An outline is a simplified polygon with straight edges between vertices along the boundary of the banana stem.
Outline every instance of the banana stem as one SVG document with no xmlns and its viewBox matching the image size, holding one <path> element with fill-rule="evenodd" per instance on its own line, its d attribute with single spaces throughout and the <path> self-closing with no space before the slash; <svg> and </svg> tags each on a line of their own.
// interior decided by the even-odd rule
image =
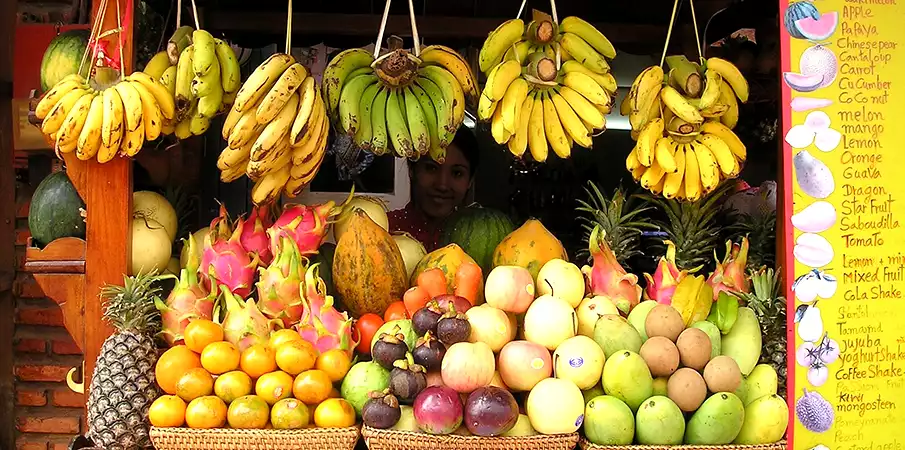
<svg viewBox="0 0 905 450">
<path fill-rule="evenodd" d="M 661 69 L 664 64 L 668 48 L 675 22 L 678 8 L 679 0 L 674 0 L 674 4 L 667 33 L 666 40 L 663 50 L 660 63 Z"/>
<path fill-rule="evenodd" d="M 381 45 L 383 38 L 390 8 L 391 0 L 387 0 L 385 6 L 380 27 L 375 45 L 374 54 L 374 58 L 377 59 L 380 53 Z"/>
<path fill-rule="evenodd" d="M 421 50 L 420 48 L 421 44 L 414 12 L 413 4 L 413 0 L 408 0 L 409 10 L 410 19 L 413 37 L 413 51 L 416 57 L 420 57 Z"/>
</svg>

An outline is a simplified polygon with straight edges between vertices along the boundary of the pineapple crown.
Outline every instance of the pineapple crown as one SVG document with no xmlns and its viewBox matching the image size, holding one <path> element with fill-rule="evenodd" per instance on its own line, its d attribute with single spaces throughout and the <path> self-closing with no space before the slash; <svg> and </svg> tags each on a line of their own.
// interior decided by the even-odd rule
<svg viewBox="0 0 905 450">
<path fill-rule="evenodd" d="M 632 196 L 627 196 L 624 190 L 618 187 L 608 199 L 593 181 L 589 181 L 584 189 L 589 200 L 577 200 L 579 206 L 576 210 L 581 214 L 578 219 L 584 232 L 584 242 L 589 242 L 593 229 L 598 226 L 605 232 L 604 237 L 606 242 L 616 255 L 617 261 L 624 266 L 628 260 L 640 253 L 640 239 L 642 230 L 656 228 L 651 224 L 635 218 L 653 207 L 637 205 Z M 588 244 L 579 253 L 579 257 L 589 257 Z"/>
<path fill-rule="evenodd" d="M 107 285 L 101 290 L 100 296 L 105 300 L 103 318 L 118 331 L 133 331 L 141 334 L 152 335 L 158 331 L 161 325 L 159 312 L 154 304 L 160 300 L 161 289 L 156 283 L 166 277 L 157 274 L 156 269 L 146 273 L 140 273 L 134 276 L 124 276 L 123 286 Z"/>
</svg>

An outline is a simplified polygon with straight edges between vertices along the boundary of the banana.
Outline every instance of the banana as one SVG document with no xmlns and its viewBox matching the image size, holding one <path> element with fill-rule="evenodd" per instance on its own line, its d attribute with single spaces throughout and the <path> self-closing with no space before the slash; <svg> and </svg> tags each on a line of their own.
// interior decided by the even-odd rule
<svg viewBox="0 0 905 450">
<path fill-rule="evenodd" d="M 664 196 L 668 199 L 676 198 L 680 188 L 683 188 L 683 181 L 685 174 L 685 153 L 684 148 L 673 141 L 670 140 L 669 146 L 674 150 L 674 158 L 676 169 L 675 171 L 666 174 L 666 180 L 662 191 Z"/>
<path fill-rule="evenodd" d="M 77 146 L 79 136 L 86 121 L 95 94 L 91 93 L 80 97 L 68 113 L 56 135 L 56 150 L 62 153 L 69 153 L 75 150 Z"/>
<path fill-rule="evenodd" d="M 358 128 L 360 103 L 362 95 L 369 86 L 378 82 L 378 77 L 374 74 L 365 74 L 349 80 L 342 88 L 341 98 L 338 107 L 338 111 L 340 123 L 340 129 L 345 133 L 351 136 L 355 134 Z"/>
<path fill-rule="evenodd" d="M 606 125 L 606 119 L 604 113 L 599 110 L 594 105 L 578 92 L 567 86 L 560 87 L 559 93 L 568 103 L 578 116 L 593 129 L 604 129 Z"/>
<path fill-rule="evenodd" d="M 101 135 L 103 149 L 98 151 L 98 159 L 101 163 L 108 161 L 118 152 L 124 132 L 125 127 L 124 120 L 124 107 L 120 96 L 116 89 L 109 88 L 103 91 L 103 108 L 104 110 Z M 113 154 L 109 154 L 112 149 Z M 107 149 L 108 153 L 103 152 Z"/>
<path fill-rule="evenodd" d="M 736 66 L 730 62 L 717 57 L 712 57 L 707 59 L 706 64 L 707 70 L 713 70 L 721 76 L 723 80 L 729 83 L 739 100 L 743 103 L 747 102 L 749 95 L 749 86 L 747 81 Z"/>
<path fill-rule="evenodd" d="M 177 69 L 175 87 L 175 97 L 176 119 L 181 120 L 187 117 L 195 100 L 195 96 L 191 88 L 194 77 L 192 70 L 192 62 L 194 55 L 194 47 L 191 45 L 182 52 L 179 58 Z"/>
<path fill-rule="evenodd" d="M 212 92 L 208 95 L 202 96 L 198 99 L 198 104 L 197 106 L 199 115 L 209 119 L 218 114 L 223 109 L 223 96 L 224 94 L 220 85 L 216 83 Z"/>
<path fill-rule="evenodd" d="M 177 70 L 178 66 L 171 66 L 167 68 L 159 79 L 159 81 L 165 88 L 168 93 L 170 98 L 174 99 L 175 95 L 176 85 L 176 78 Z"/>
<path fill-rule="evenodd" d="M 223 126 L 221 132 L 221 136 L 224 140 L 228 140 L 230 135 L 241 117 L 243 116 L 243 114 L 231 108 L 225 117 Z"/>
<path fill-rule="evenodd" d="M 187 116 L 185 119 L 177 123 L 174 129 L 174 135 L 179 139 L 186 139 L 192 136 L 192 133 L 190 127 L 192 120 L 192 116 Z"/>
<path fill-rule="evenodd" d="M 438 129 L 438 136 L 440 141 L 440 145 L 445 148 L 451 142 L 461 123 L 456 121 L 456 117 L 453 105 L 455 101 L 455 97 L 448 84 L 440 85 L 431 79 L 426 77 L 419 77 L 417 80 L 418 85 L 423 88 L 430 98 L 434 106 L 437 117 Z"/>
<path fill-rule="evenodd" d="M 468 64 L 459 53 L 448 47 L 440 45 L 432 45 L 423 49 L 420 55 L 421 60 L 425 63 L 437 65 L 444 68 L 455 76 L 463 90 L 464 94 L 470 97 L 474 98 L 478 93 L 477 81 Z"/>
<path fill-rule="evenodd" d="M 315 96 L 313 108 L 309 119 L 301 131 L 297 134 L 293 134 L 294 130 L 290 132 L 290 144 L 294 147 L 300 147 L 305 145 L 312 139 L 316 139 L 319 134 L 324 122 L 329 123 L 323 101 L 320 95 L 320 90 L 315 86 Z M 294 122 L 293 127 L 296 127 Z"/>
<path fill-rule="evenodd" d="M 721 93 L 722 77 L 716 71 L 708 70 L 705 73 L 705 86 L 700 98 L 698 107 L 702 110 L 705 110 L 714 106 L 720 99 Z"/>
<path fill-rule="evenodd" d="M 658 66 L 651 66 L 642 71 L 633 83 L 629 96 L 630 100 L 630 120 L 632 129 L 640 130 L 651 118 L 651 112 L 655 109 L 659 112 L 659 98 L 663 80 L 663 70 Z"/>
<path fill-rule="evenodd" d="M 645 127 L 641 129 L 638 138 L 638 158 L 642 165 L 646 167 L 650 167 L 655 158 L 656 143 L 662 138 L 665 124 L 661 118 L 657 118 L 650 121 Z"/>
<path fill-rule="evenodd" d="M 610 67 L 602 55 L 580 36 L 570 32 L 566 32 L 561 35 L 559 42 L 563 49 L 567 51 L 574 60 L 579 62 L 587 67 L 594 72 L 602 74 L 610 71 Z"/>
<path fill-rule="evenodd" d="M 418 69 L 420 73 L 435 83 L 441 90 L 445 96 L 447 92 L 452 94 L 453 125 L 454 129 L 452 132 L 453 136 L 464 120 L 465 114 L 465 103 L 464 92 L 453 75 L 449 72 L 441 68 L 434 66 L 428 66 Z M 449 137 L 451 142 L 452 136 Z"/>
<path fill-rule="evenodd" d="M 572 33 L 581 38 L 593 47 L 598 53 L 607 58 L 612 59 L 616 57 L 616 51 L 612 43 L 595 27 L 589 23 L 575 16 L 570 16 L 565 18 L 560 22 L 559 27 L 560 32 L 565 33 Z"/>
<path fill-rule="evenodd" d="M 598 83 L 609 95 L 610 98 L 615 94 L 618 89 L 618 85 L 616 80 L 612 73 L 607 73 L 594 78 Z"/>
<path fill-rule="evenodd" d="M 534 101 L 533 95 L 527 95 L 520 108 L 519 121 L 516 131 L 507 143 L 510 153 L 517 158 L 522 158 L 528 146 L 529 124 L 533 111 Z"/>
<path fill-rule="evenodd" d="M 256 112 L 256 120 L 261 124 L 266 124 L 275 118 L 287 102 L 295 93 L 306 79 L 308 75 L 307 70 L 302 64 L 296 62 L 284 71 L 273 86 L 258 104 Z"/>
<path fill-rule="evenodd" d="M 489 34 L 482 46 L 479 55 L 479 67 L 482 72 L 486 73 L 494 67 L 499 64 L 506 51 L 514 44 L 521 39 L 525 31 L 525 24 L 523 20 L 517 18 L 505 21 Z"/>
<path fill-rule="evenodd" d="M 36 106 L 35 111 L 35 115 L 37 119 L 42 120 L 47 116 L 54 107 L 65 95 L 74 90 L 80 88 L 86 90 L 87 86 L 83 80 L 69 79 L 58 83 L 42 97 Z"/>
<path fill-rule="evenodd" d="M 151 58 L 142 71 L 143 73 L 147 74 L 154 79 L 159 79 L 167 68 L 171 66 L 167 52 L 164 50 L 157 53 Z"/>
<path fill-rule="evenodd" d="M 632 109 L 631 104 L 630 95 L 626 94 L 620 104 L 620 115 L 624 116 L 628 116 L 632 113 Z"/>
<path fill-rule="evenodd" d="M 557 92 L 551 90 L 550 97 L 561 125 L 571 138 L 579 145 L 589 149 L 592 147 L 593 141 L 590 131 L 583 123 L 579 116 L 575 112 L 564 98 Z M 565 159 L 568 155 L 564 157 L 558 152 L 556 153 Z M 545 109 L 545 117 L 547 112 Z"/>
<path fill-rule="evenodd" d="M 640 166 L 642 165 L 638 159 L 637 142 L 635 146 L 627 156 L 625 162 L 625 166 L 628 171 L 633 172 Z"/>
<path fill-rule="evenodd" d="M 324 121 L 316 126 L 313 123 L 310 132 L 306 135 L 306 139 L 302 145 L 292 147 L 292 159 L 293 171 L 297 172 L 297 178 L 301 178 L 302 173 L 297 171 L 303 170 L 307 170 L 306 167 L 310 164 L 311 160 L 317 156 L 317 152 L 320 151 L 323 141 L 327 139 L 330 128 L 329 121 Z"/>
<path fill-rule="evenodd" d="M 501 102 L 500 108 L 496 108 L 501 110 L 502 124 L 505 129 L 511 134 L 515 132 L 520 119 L 520 108 L 528 94 L 530 89 L 528 82 L 524 79 L 520 77 L 514 80 L 509 86 Z"/>
<path fill-rule="evenodd" d="M 497 108 L 494 112 L 494 114 L 491 120 L 491 134 L 495 141 L 497 143 L 501 145 L 506 144 L 513 134 L 504 126 L 502 108 Z"/>
<path fill-rule="evenodd" d="M 446 148 L 441 145 L 438 130 L 437 114 L 430 96 L 421 87 L 416 84 L 408 86 L 420 103 L 428 129 L 430 141 L 430 147 L 428 152 L 432 159 L 441 164 L 445 162 L 446 154 Z"/>
<path fill-rule="evenodd" d="M 482 94 L 479 97 L 478 112 L 478 116 L 479 120 L 487 120 L 491 118 L 499 102 L 491 100 L 488 96 Z"/>
<path fill-rule="evenodd" d="M 144 87 L 146 91 L 152 95 L 154 100 L 159 105 L 161 115 L 164 119 L 171 120 L 175 119 L 175 102 L 172 94 L 164 84 L 149 76 L 140 72 L 135 72 L 128 77 L 129 80 Z M 175 73 L 175 69 L 172 65 L 168 71 L 172 69 Z"/>
<path fill-rule="evenodd" d="M 399 98 L 400 93 L 394 90 L 389 93 L 387 101 L 386 114 L 386 118 L 389 137 L 394 151 L 397 157 L 405 157 L 414 156 L 415 152 L 412 143 L 411 136 L 407 127 L 405 113 L 402 109 L 402 105 Z"/>
<path fill-rule="evenodd" d="M 746 148 L 744 144 L 732 130 L 728 127 L 719 122 L 711 121 L 706 121 L 701 127 L 701 133 L 713 135 L 718 138 L 726 144 L 734 156 L 740 161 L 744 161 L 746 158 Z"/>
<path fill-rule="evenodd" d="M 677 171 L 677 165 L 675 157 L 676 147 L 672 139 L 668 137 L 662 137 L 656 142 L 655 149 L 654 162 L 667 173 L 673 173 Z"/>
<path fill-rule="evenodd" d="M 64 95 L 60 99 L 47 114 L 42 121 L 41 130 L 46 135 L 57 133 L 70 111 L 81 98 L 89 94 L 88 89 L 77 88 L 69 91 Z"/>
<path fill-rule="evenodd" d="M 214 65 L 219 65 L 216 58 L 214 37 L 208 32 L 200 29 L 192 32 L 192 44 L 195 50 L 192 63 L 194 75 L 198 77 L 203 77 L 212 70 Z"/>
<path fill-rule="evenodd" d="M 358 128 L 355 133 L 353 140 L 358 147 L 366 150 L 370 150 L 370 142 L 372 138 L 372 122 L 371 118 L 373 101 L 382 87 L 381 83 L 373 83 L 365 90 L 360 99 L 359 112 Z"/>
<path fill-rule="evenodd" d="M 425 116 L 426 112 L 422 109 L 421 104 L 412 90 L 407 88 L 399 95 L 404 95 L 405 109 L 408 127 L 410 132 L 414 149 L 419 155 L 426 155 L 429 151 L 431 147 L 431 143 L 430 130 Z M 432 108 L 430 113 L 435 114 Z"/>
<path fill-rule="evenodd" d="M 727 144 L 718 137 L 712 134 L 703 134 L 698 137 L 698 141 L 709 149 L 717 162 L 724 177 L 728 178 L 735 177 L 740 170 L 739 164 L 734 155 Z"/>
<path fill-rule="evenodd" d="M 701 174 L 695 149 L 690 145 L 685 145 L 685 173 L 684 182 L 685 196 L 688 200 L 693 202 L 698 200 L 702 193 Z"/>
<path fill-rule="evenodd" d="M 167 44 L 167 53 L 169 57 L 170 65 L 174 66 L 177 65 L 182 53 L 191 43 L 193 28 L 190 26 L 182 26 L 174 31 L 174 32 Z"/>
<path fill-rule="evenodd" d="M 509 48 L 504 56 L 504 60 L 517 60 L 520 64 L 525 62 L 529 53 L 531 46 L 531 42 L 526 40 L 522 40 L 514 44 Z"/>
<path fill-rule="evenodd" d="M 642 187 L 646 189 L 650 189 L 655 186 L 659 184 L 665 173 L 664 169 L 659 166 L 655 160 L 650 167 L 646 170 L 641 178 L 640 183 Z"/>
<path fill-rule="evenodd" d="M 720 116 L 720 122 L 727 126 L 729 129 L 734 129 L 738 122 L 739 116 L 739 105 L 735 95 L 728 83 L 721 83 L 721 93 L 719 103 L 725 104 L 727 106 L 727 110 Z"/>
<path fill-rule="evenodd" d="M 662 88 L 661 93 L 661 97 L 663 104 L 671 110 L 676 116 L 689 123 L 694 124 L 701 124 L 704 120 L 697 108 L 692 105 L 685 97 L 674 88 L 667 85 Z"/>
<path fill-rule="evenodd" d="M 191 86 L 192 92 L 196 98 L 204 97 L 209 95 L 217 90 L 220 90 L 222 96 L 222 89 L 219 66 L 218 64 L 214 64 L 208 72 L 204 75 L 195 75 L 192 81 Z"/>
<path fill-rule="evenodd" d="M 583 72 L 574 71 L 565 74 L 563 78 L 563 84 L 573 89 L 584 96 L 592 103 L 600 105 L 609 103 L 609 96 L 599 84 L 591 77 Z"/>
<path fill-rule="evenodd" d="M 87 161 L 95 157 L 101 145 L 101 135 L 104 111 L 103 104 L 103 94 L 97 94 L 92 100 L 84 124 L 78 137 L 76 155 L 78 159 Z"/>
<path fill-rule="evenodd" d="M 189 130 L 191 134 L 196 136 L 204 134 L 209 128 L 211 119 L 201 114 L 197 107 L 192 113 L 189 123 Z"/>
<path fill-rule="evenodd" d="M 256 140 L 252 148 L 250 157 L 252 161 L 258 161 L 266 159 L 268 153 L 278 149 L 278 145 L 290 132 L 292 124 L 298 110 L 299 97 L 297 93 L 293 93 L 286 104 L 275 118 L 270 122 L 266 124 L 263 130 Z"/>
<path fill-rule="evenodd" d="M 538 93 L 533 100 L 534 104 L 531 110 L 531 116 L 529 120 L 528 139 L 528 147 L 533 159 L 538 162 L 545 162 L 547 158 L 549 149 L 544 127 L 544 116 L 543 93 Z"/>
<path fill-rule="evenodd" d="M 271 172 L 256 182 L 252 189 L 252 200 L 255 205 L 261 205 L 271 203 L 276 200 L 279 195 L 288 181 L 290 174 L 290 167 L 287 165 L 279 170 Z"/>
<path fill-rule="evenodd" d="M 331 115 L 334 114 L 339 104 L 342 88 L 350 74 L 354 71 L 358 69 L 366 68 L 372 71 L 369 66 L 375 61 L 373 55 L 369 52 L 361 48 L 354 48 L 345 50 L 335 56 L 330 62 L 325 69 L 322 77 L 323 95 L 326 101 L 327 109 Z"/>
<path fill-rule="evenodd" d="M 141 100 L 142 108 L 142 117 L 144 128 L 146 141 L 151 141 L 155 140 L 160 136 L 163 122 L 163 116 L 160 107 L 152 93 L 141 84 L 133 81 L 131 85 L 138 93 Z"/>
<path fill-rule="evenodd" d="M 561 158 L 566 159 L 570 157 L 571 151 L 571 147 L 553 101 L 551 97 L 552 93 L 548 92 L 544 97 L 542 102 L 543 108 L 543 118 L 545 135 L 553 151 Z M 579 121 L 578 125 L 582 126 Z"/>
<path fill-rule="evenodd" d="M 240 162 L 221 171 L 220 180 L 225 183 L 229 183 L 238 179 L 245 175 L 248 162 L 247 157 L 245 160 Z"/>
<path fill-rule="evenodd" d="M 718 166 L 713 154 L 709 149 L 699 141 L 693 141 L 690 145 L 694 148 L 700 173 L 701 183 L 705 194 L 713 190 L 718 184 L 720 180 Z"/>
<path fill-rule="evenodd" d="M 137 90 L 129 82 L 120 82 L 114 86 L 121 99 L 123 104 L 124 126 L 124 135 L 121 147 L 122 151 L 128 156 L 133 156 L 139 152 L 145 140 L 145 134 L 143 120 L 143 107 L 140 95 Z"/>
<path fill-rule="evenodd" d="M 255 118 L 255 109 L 250 109 L 243 113 L 236 123 L 231 132 L 228 139 L 228 145 L 232 148 L 240 148 L 255 140 L 264 128 L 264 125 L 258 124 Z"/>
<path fill-rule="evenodd" d="M 649 168 L 642 166 L 644 165 L 639 165 L 637 168 L 632 171 L 632 178 L 639 183 L 644 174 Z"/>
<path fill-rule="evenodd" d="M 239 63 L 234 51 L 227 43 L 219 39 L 214 39 L 215 43 L 215 51 L 217 58 L 220 71 L 221 83 L 222 91 L 230 93 L 237 92 L 240 87 L 241 77 L 241 71 Z"/>
<path fill-rule="evenodd" d="M 289 66 L 295 62 L 293 57 L 284 53 L 275 53 L 256 68 L 238 91 L 233 107 L 240 112 L 243 112 L 257 103 L 259 99 L 265 95 L 277 81 L 279 77 Z"/>
<path fill-rule="evenodd" d="M 235 149 L 227 146 L 227 147 L 223 149 L 218 157 L 217 166 L 221 171 L 240 165 L 246 162 L 250 159 L 250 153 L 253 144 L 249 144 L 243 147 Z"/>
<path fill-rule="evenodd" d="M 382 155 L 387 153 L 388 141 L 387 124 L 386 120 L 387 102 L 389 94 L 387 88 L 380 88 L 374 100 L 371 110 L 371 125 L 372 137 L 370 147 L 372 152 L 376 155 Z M 438 119 L 438 134 L 441 125 Z M 418 86 L 423 88 L 423 84 Z"/>
<path fill-rule="evenodd" d="M 491 100 L 498 101 L 502 100 L 509 86 L 515 79 L 520 77 L 522 73 L 522 66 L 516 61 L 505 61 L 496 69 L 492 81 L 489 76 L 483 94 Z"/>
<path fill-rule="evenodd" d="M 308 76 L 302 83 L 298 90 L 300 97 L 299 110 L 294 120 L 290 135 L 290 145 L 295 145 L 298 141 L 299 137 L 306 133 L 309 126 L 309 122 L 317 106 L 316 103 L 318 96 L 315 90 L 316 86 L 314 77 Z"/>
<path fill-rule="evenodd" d="M 292 150 L 288 143 L 288 139 L 285 135 L 276 145 L 273 151 L 266 155 L 264 159 L 258 160 L 252 155 L 246 168 L 246 173 L 249 178 L 253 180 L 257 180 L 270 173 L 281 169 L 288 166 L 291 174 Z"/>
</svg>

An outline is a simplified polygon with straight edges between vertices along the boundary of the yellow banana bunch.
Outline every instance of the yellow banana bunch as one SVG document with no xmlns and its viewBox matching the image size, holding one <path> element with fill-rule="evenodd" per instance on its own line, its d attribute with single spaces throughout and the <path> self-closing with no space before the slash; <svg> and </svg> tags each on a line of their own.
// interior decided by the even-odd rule
<svg viewBox="0 0 905 450">
<path fill-rule="evenodd" d="M 217 166 L 221 171 L 221 182 L 231 182 L 245 175 L 256 182 L 252 190 L 252 201 L 258 205 L 272 202 L 284 193 L 291 197 L 297 196 L 310 184 L 317 172 L 326 152 L 329 127 L 329 117 L 321 92 L 309 70 L 288 54 L 276 53 L 262 63 L 238 90 L 233 104 L 225 119 L 221 134 L 227 145 L 218 158 Z"/>
</svg>

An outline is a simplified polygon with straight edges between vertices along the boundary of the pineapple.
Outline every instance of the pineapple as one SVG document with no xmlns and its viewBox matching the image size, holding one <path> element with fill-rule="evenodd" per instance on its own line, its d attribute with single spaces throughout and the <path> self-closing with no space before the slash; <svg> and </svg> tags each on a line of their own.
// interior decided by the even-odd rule
<svg viewBox="0 0 905 450">
<path fill-rule="evenodd" d="M 629 259 L 641 253 L 639 244 L 642 230 L 656 228 L 652 225 L 640 220 L 635 217 L 653 208 L 646 206 L 638 206 L 628 198 L 622 189 L 616 189 L 611 198 L 607 199 L 593 181 L 588 181 L 589 187 L 584 188 L 590 202 L 578 199 L 579 207 L 575 210 L 582 214 L 578 219 L 584 231 L 583 241 L 587 243 L 589 239 L 593 229 L 598 225 L 604 232 L 605 240 L 616 256 L 617 260 L 621 265 L 625 265 Z M 586 243 L 578 256 L 585 259 L 589 257 L 588 247 Z"/>
<path fill-rule="evenodd" d="M 160 289 L 154 285 L 160 279 L 155 272 L 124 278 L 124 286 L 106 286 L 100 294 L 106 301 L 104 317 L 115 329 L 114 333 L 104 341 L 97 360 L 91 382 L 87 407 L 88 411 L 89 438 L 98 446 L 110 450 L 128 450 L 152 447 L 149 435 L 148 411 L 151 404 L 159 395 L 154 373 L 158 353 L 153 337 L 160 327 L 160 318 L 155 303 L 159 298 Z"/>
<path fill-rule="evenodd" d="M 738 241 L 743 237 L 747 236 L 749 241 L 748 268 L 752 270 L 757 270 L 765 266 L 770 267 L 775 266 L 776 245 L 776 211 L 760 211 L 754 214 L 737 214 L 734 219 L 735 223 L 729 227 L 732 241 Z"/>
<path fill-rule="evenodd" d="M 771 365 L 776 371 L 779 379 L 779 387 L 778 392 L 785 397 L 787 370 L 786 364 L 787 344 L 786 319 L 786 300 L 781 291 L 781 280 L 780 273 L 770 268 L 762 268 L 757 271 L 751 272 L 750 277 L 753 288 L 751 293 L 734 293 L 753 310 L 760 324 L 763 338 L 763 346 L 759 363 Z"/>
</svg>

